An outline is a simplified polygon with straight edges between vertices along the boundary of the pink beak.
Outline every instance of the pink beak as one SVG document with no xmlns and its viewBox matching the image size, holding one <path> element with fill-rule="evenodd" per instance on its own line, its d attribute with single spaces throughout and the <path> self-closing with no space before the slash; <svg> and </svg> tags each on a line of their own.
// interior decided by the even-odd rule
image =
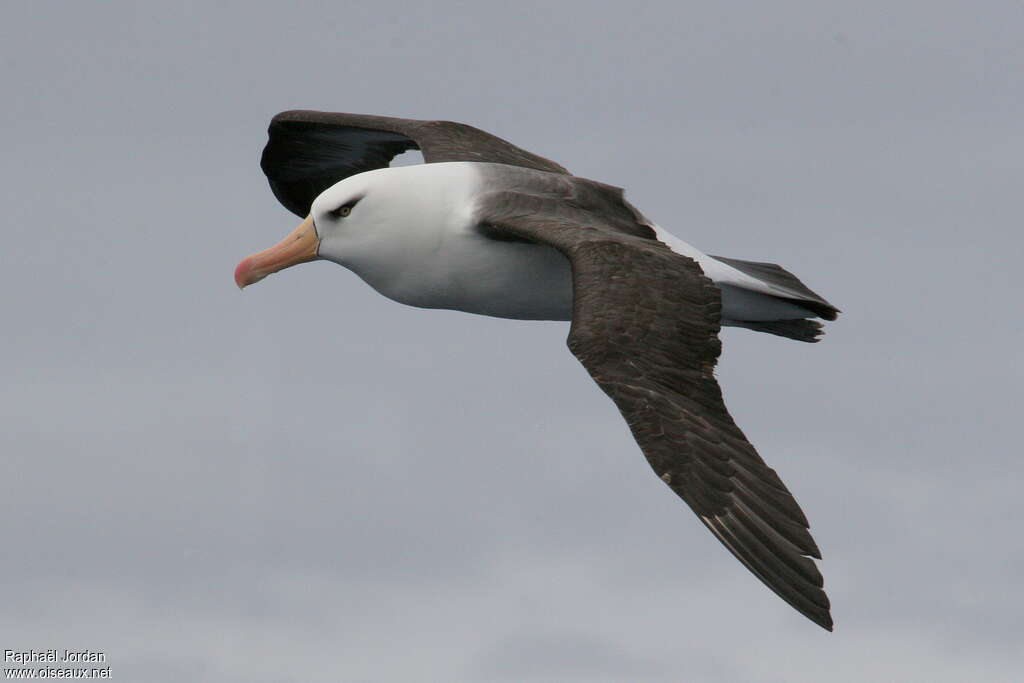
<svg viewBox="0 0 1024 683">
<path fill-rule="evenodd" d="M 311 217 L 307 217 L 296 229 L 277 245 L 247 257 L 236 266 L 234 277 L 237 286 L 241 289 L 262 279 L 268 275 L 297 264 L 318 259 L 319 240 Z"/>
</svg>

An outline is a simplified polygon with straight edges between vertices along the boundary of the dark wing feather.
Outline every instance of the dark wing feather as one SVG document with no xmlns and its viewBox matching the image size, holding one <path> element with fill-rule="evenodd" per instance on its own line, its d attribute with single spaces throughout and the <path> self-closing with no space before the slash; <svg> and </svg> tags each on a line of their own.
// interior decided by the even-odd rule
<svg viewBox="0 0 1024 683">
<path fill-rule="evenodd" d="M 621 232 L 602 215 L 561 199 L 514 192 L 494 193 L 482 203 L 481 218 L 490 233 L 511 235 L 556 248 L 571 261 L 574 284 L 574 313 L 568 345 L 596 381 L 615 402 L 656 474 L 692 508 L 699 518 L 746 567 L 788 603 L 819 625 L 831 631 L 832 623 L 821 574 L 811 559 L 821 555 L 809 532 L 807 518 L 775 472 L 765 464 L 729 415 L 713 372 L 719 353 L 720 292 L 692 259 L 674 253 L 659 242 Z"/>
<path fill-rule="evenodd" d="M 269 127 L 269 139 L 262 156 L 261 165 L 275 195 L 286 208 L 302 217 L 307 215 L 313 200 L 323 191 L 346 177 L 370 170 L 387 167 L 395 156 L 410 149 L 421 149 L 425 162 L 466 161 L 498 163 L 557 173 L 568 173 L 560 165 L 517 147 L 502 139 L 468 125 L 444 121 L 425 121 L 377 116 L 297 110 L 280 113 L 273 118 Z"/>
</svg>

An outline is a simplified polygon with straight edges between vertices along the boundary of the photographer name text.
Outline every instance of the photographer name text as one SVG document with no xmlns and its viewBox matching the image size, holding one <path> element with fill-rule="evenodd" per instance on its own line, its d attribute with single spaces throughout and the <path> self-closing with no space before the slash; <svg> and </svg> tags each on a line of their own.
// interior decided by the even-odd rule
<svg viewBox="0 0 1024 683">
<path fill-rule="evenodd" d="M 63 662 L 101 663 L 107 661 L 105 653 L 101 651 L 85 650 L 56 649 L 36 650 L 18 650 L 4 649 L 4 661 L 8 663 L 16 663 L 20 664 L 42 662 Z"/>
</svg>

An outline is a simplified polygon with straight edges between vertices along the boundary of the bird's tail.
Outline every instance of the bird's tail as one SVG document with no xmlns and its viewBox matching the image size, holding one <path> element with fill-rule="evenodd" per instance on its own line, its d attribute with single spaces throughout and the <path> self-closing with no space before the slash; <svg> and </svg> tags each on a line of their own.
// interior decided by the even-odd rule
<svg viewBox="0 0 1024 683">
<path fill-rule="evenodd" d="M 823 324 L 810 318 L 836 320 L 839 310 L 805 285 L 794 275 L 776 264 L 756 262 L 713 256 L 717 260 L 757 280 L 759 285 L 757 289 L 746 287 L 741 284 L 718 284 L 722 291 L 723 316 L 722 324 L 773 334 L 804 342 L 816 342 L 824 331 Z"/>
<path fill-rule="evenodd" d="M 726 326 L 741 327 L 760 332 L 764 332 L 800 341 L 812 343 L 817 342 L 824 333 L 824 328 L 823 324 L 815 320 L 803 318 L 798 319 L 771 321 L 737 321 L 725 319 L 721 323 Z"/>
</svg>

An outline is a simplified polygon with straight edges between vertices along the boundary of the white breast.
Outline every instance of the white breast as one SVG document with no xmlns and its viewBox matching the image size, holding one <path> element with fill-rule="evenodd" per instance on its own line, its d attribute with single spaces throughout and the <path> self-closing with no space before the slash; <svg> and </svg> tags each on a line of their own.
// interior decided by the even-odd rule
<svg viewBox="0 0 1024 683">
<path fill-rule="evenodd" d="M 475 222 L 474 207 L 483 186 L 478 163 L 454 162 L 382 169 L 357 175 L 326 191 L 316 202 L 337 203 L 332 193 L 366 192 L 353 218 L 359 217 L 359 225 L 320 246 L 322 255 L 351 269 L 384 296 L 415 307 L 451 309 L 497 317 L 534 320 L 571 320 L 573 299 L 570 263 L 553 248 L 516 242 L 498 241 L 482 236 Z M 723 289 L 723 318 L 743 320 L 770 320 L 805 316 L 808 312 L 778 300 L 771 286 L 709 256 L 653 224 L 657 238 L 678 253 L 697 260 L 706 275 Z"/>
<path fill-rule="evenodd" d="M 423 308 L 444 308 L 504 318 L 543 320 L 570 320 L 572 308 L 571 271 L 567 260 L 552 248 L 521 243 L 498 241 L 483 236 L 476 227 L 473 209 L 482 185 L 477 165 L 465 161 L 383 169 L 358 175 L 368 188 L 364 201 L 373 201 L 373 210 L 357 234 L 347 236 L 334 253 L 325 256 L 351 269 L 381 294 L 399 302 Z"/>
<path fill-rule="evenodd" d="M 440 261 L 438 275 L 444 286 L 444 296 L 425 306 L 441 307 L 497 317 L 530 320 L 571 320 L 573 299 L 570 264 L 562 255 L 552 248 L 514 242 L 496 241 L 483 236 L 473 230 L 450 238 Z"/>
</svg>

